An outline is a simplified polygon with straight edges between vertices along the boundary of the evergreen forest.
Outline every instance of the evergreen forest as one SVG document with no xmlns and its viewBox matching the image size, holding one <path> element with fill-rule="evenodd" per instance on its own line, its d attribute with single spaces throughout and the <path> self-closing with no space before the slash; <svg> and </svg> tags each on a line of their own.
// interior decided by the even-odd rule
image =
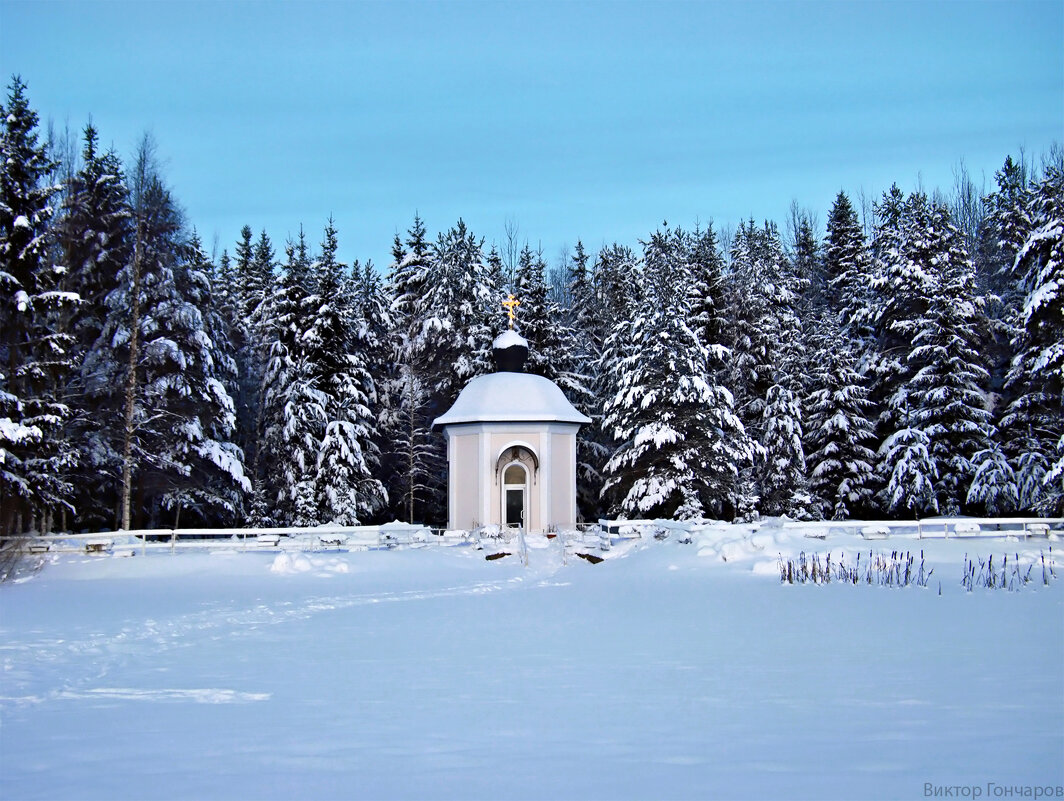
<svg viewBox="0 0 1064 801">
<path fill-rule="evenodd" d="M 531 345 L 526 369 L 557 382 L 577 408 L 593 419 L 577 441 L 580 516 L 746 519 L 772 514 L 804 520 L 959 515 L 1064 515 L 1064 151 L 1007 157 L 986 188 L 962 173 L 949 191 L 903 193 L 896 185 L 875 199 L 837 194 L 821 232 L 815 213 L 793 204 L 787 221 L 745 221 L 733 230 L 662 225 L 641 241 L 588 251 L 580 242 L 553 261 L 515 237 L 488 244 L 461 221 L 433 235 L 418 215 L 393 243 L 391 264 L 340 263 L 334 221 L 282 243 L 247 224 L 225 250 L 209 253 L 170 189 L 149 136 L 128 159 L 103 148 L 91 123 L 73 144 L 42 133 L 22 80 L 13 78 L 0 110 L 0 534 L 116 528 L 351 525 L 398 519 L 441 526 L 446 519 L 445 438 L 430 427 L 472 377 L 492 370 L 491 342 L 508 324 L 501 302 L 511 292 L 519 298 L 518 329 Z"/>
</svg>

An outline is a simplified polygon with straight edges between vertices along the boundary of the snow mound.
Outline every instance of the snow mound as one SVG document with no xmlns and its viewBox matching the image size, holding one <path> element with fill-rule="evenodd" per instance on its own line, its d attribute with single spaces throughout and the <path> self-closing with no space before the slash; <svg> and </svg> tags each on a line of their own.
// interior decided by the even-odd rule
<svg viewBox="0 0 1064 801">
<path fill-rule="evenodd" d="M 270 567 L 270 572 L 279 575 L 294 575 L 317 571 L 320 576 L 327 577 L 331 575 L 349 572 L 349 567 L 346 562 L 338 558 L 325 559 L 312 557 L 299 553 L 291 554 L 287 552 L 277 554 Z"/>
<path fill-rule="evenodd" d="M 736 535 L 725 533 L 718 527 L 696 534 L 695 541 L 698 547 L 698 556 L 712 558 L 725 562 L 738 562 L 763 557 L 780 542 L 780 536 L 774 532 L 754 530 Z"/>
</svg>

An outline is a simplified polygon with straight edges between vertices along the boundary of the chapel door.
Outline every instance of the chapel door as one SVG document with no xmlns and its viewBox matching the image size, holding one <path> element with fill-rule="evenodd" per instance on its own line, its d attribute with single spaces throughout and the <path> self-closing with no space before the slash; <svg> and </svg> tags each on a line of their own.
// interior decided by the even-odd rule
<svg viewBox="0 0 1064 801">
<path fill-rule="evenodd" d="M 512 463 L 506 467 L 503 473 L 503 484 L 504 524 L 508 527 L 526 527 L 525 514 L 527 494 L 527 470 L 521 463 Z"/>
<path fill-rule="evenodd" d="M 519 527 L 523 526 L 524 516 L 524 488 L 506 488 L 506 525 L 509 527 Z"/>
</svg>

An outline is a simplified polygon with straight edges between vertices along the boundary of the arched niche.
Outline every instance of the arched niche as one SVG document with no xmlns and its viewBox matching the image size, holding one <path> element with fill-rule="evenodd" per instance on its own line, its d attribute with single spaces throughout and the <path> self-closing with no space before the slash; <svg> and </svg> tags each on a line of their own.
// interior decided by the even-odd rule
<svg viewBox="0 0 1064 801">
<path fill-rule="evenodd" d="M 530 484 L 536 483 L 540 468 L 539 458 L 535 451 L 530 444 L 523 442 L 513 442 L 502 448 L 496 460 L 495 471 L 497 481 L 501 479 L 504 468 L 512 463 L 521 464 L 528 472 L 530 479 Z"/>
</svg>

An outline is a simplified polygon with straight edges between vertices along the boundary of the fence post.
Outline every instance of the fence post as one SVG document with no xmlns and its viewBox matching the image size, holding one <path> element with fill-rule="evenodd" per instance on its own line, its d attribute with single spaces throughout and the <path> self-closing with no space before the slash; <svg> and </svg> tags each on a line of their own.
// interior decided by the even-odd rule
<svg viewBox="0 0 1064 801">
<path fill-rule="evenodd" d="M 527 546 L 524 535 L 524 529 L 518 526 L 517 531 L 518 542 L 520 550 L 522 562 L 525 567 L 527 567 L 529 563 Z"/>
</svg>

